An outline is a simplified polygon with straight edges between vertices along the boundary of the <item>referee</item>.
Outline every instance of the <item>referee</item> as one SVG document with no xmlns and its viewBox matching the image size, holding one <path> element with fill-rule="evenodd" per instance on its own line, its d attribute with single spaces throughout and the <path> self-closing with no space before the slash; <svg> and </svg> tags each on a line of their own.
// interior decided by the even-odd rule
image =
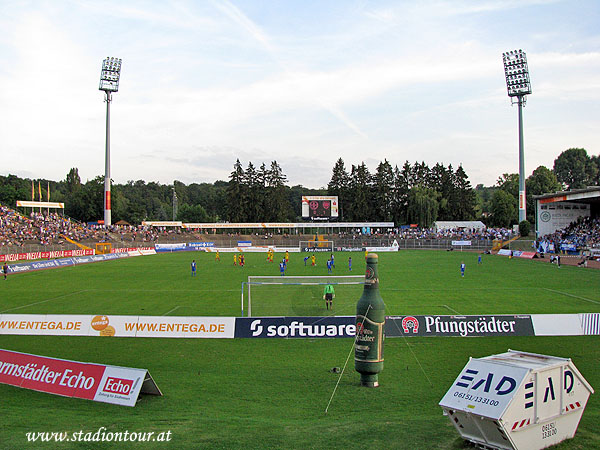
<svg viewBox="0 0 600 450">
<path fill-rule="evenodd" d="M 328 311 L 330 309 L 333 310 L 333 306 L 332 302 L 335 297 L 335 293 L 333 285 L 332 286 L 329 282 L 325 287 L 324 289 L 324 293 L 323 298 L 326 302 L 326 307 Z"/>
</svg>

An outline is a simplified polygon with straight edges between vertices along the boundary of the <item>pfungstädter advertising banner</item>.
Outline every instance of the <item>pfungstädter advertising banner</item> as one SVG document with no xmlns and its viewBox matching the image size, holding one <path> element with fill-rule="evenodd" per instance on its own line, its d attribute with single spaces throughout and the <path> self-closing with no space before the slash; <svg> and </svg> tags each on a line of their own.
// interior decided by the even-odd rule
<svg viewBox="0 0 600 450">
<path fill-rule="evenodd" d="M 385 331 L 387 337 L 410 336 L 458 336 L 462 337 L 479 336 L 534 336 L 534 331 L 531 315 L 481 315 L 461 316 L 439 315 L 424 315 L 420 316 L 387 316 Z"/>
</svg>

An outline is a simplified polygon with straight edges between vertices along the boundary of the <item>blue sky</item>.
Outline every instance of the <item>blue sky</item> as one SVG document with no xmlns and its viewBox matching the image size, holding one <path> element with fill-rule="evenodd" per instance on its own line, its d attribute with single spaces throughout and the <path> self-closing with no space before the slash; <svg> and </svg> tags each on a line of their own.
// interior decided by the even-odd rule
<svg viewBox="0 0 600 450">
<path fill-rule="evenodd" d="M 111 176 L 117 183 L 140 179 L 170 184 L 176 179 L 186 183 L 227 179 L 237 157 L 244 164 L 278 161 L 291 183 L 315 188 L 328 185 L 334 163 L 340 156 L 349 168 L 364 161 L 373 172 L 382 159 L 401 166 L 404 161 L 463 165 L 472 184 L 493 185 L 500 174 L 518 172 L 517 107 L 507 97 L 501 53 L 518 48 L 527 52 L 533 91 L 524 110 L 526 175 L 542 164 L 551 168 L 556 157 L 569 147 L 585 147 L 590 155 L 600 154 L 600 3 L 596 1 L 545 1 L 541 0 L 473 1 L 231 1 L 12 1 L 0 0 L 0 150 L 0 174 L 63 180 L 71 167 L 78 167 L 82 181 L 104 174 L 105 103 L 98 88 L 101 62 L 107 55 L 123 58 L 121 84 L 111 106 Z"/>
</svg>

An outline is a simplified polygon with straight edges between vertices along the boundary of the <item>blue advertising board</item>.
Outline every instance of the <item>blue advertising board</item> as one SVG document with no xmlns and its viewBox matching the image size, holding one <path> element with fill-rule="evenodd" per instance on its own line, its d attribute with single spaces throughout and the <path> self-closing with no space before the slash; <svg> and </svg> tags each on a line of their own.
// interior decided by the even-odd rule
<svg viewBox="0 0 600 450">
<path fill-rule="evenodd" d="M 262 317 L 236 318 L 235 333 L 235 338 L 336 338 L 349 337 L 354 338 L 356 329 L 355 320 L 355 316 L 328 316 L 326 317 Z"/>
</svg>

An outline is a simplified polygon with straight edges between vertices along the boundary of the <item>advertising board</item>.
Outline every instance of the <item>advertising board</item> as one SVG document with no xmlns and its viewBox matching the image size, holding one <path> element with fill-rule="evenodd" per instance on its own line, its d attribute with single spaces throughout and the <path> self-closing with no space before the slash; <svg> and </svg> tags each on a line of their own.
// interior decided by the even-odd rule
<svg viewBox="0 0 600 450">
<path fill-rule="evenodd" d="M 356 328 L 355 321 L 355 316 L 329 316 L 327 317 L 263 317 L 237 318 L 235 326 L 235 338 L 330 338 L 355 337 Z"/>
<path fill-rule="evenodd" d="M 480 315 L 474 316 L 424 315 L 422 316 L 387 316 L 385 332 L 387 337 L 408 336 L 459 336 L 463 337 L 476 336 L 533 336 L 534 332 L 531 315 Z"/>
<path fill-rule="evenodd" d="M 0 383 L 7 384 L 18 387 L 58 395 L 134 407 L 140 393 L 149 393 L 157 395 L 162 395 L 146 369 L 139 369 L 80 362 L 46 357 L 0 349 Z"/>
</svg>

